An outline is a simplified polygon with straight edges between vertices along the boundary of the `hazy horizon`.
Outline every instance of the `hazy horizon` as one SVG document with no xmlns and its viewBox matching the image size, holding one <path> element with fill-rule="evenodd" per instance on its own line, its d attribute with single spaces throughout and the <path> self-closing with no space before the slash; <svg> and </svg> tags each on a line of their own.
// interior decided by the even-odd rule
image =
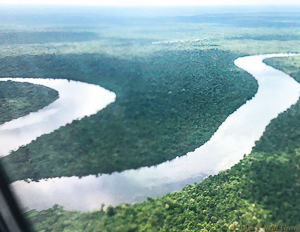
<svg viewBox="0 0 300 232">
<path fill-rule="evenodd" d="M 300 1 L 296 0 L 245 0 L 241 1 L 237 0 L 209 0 L 211 1 L 197 0 L 176 1 L 168 0 L 130 0 L 126 1 L 118 0 L 113 0 L 109 1 L 103 0 L 57 0 L 4 0 L 0 0 L 0 5 L 73 5 L 99 6 L 120 7 L 118 6 L 127 7 L 136 7 L 159 6 L 168 6 L 166 7 L 175 6 L 247 6 L 247 5 L 251 6 L 282 5 L 286 6 L 289 5 L 300 5 Z"/>
</svg>

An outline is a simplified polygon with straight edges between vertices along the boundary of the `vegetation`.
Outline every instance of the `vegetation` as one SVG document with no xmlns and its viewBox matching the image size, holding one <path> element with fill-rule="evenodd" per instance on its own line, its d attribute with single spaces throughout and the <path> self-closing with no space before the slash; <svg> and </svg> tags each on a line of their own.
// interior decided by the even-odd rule
<svg viewBox="0 0 300 232">
<path fill-rule="evenodd" d="M 96 33 L 88 32 L 64 32 L 59 31 L 41 32 L 13 32 L 5 33 L 0 31 L 0 45 L 23 44 L 37 44 L 41 43 L 62 42 L 79 42 L 99 39 L 99 37 Z"/>
<path fill-rule="evenodd" d="M 31 178 L 35 180 L 42 178 L 77 175 L 78 176 L 101 173 L 108 173 L 157 164 L 185 154 L 204 144 L 231 113 L 253 96 L 257 88 L 257 84 L 253 77 L 234 66 L 233 62 L 239 55 L 213 49 L 202 51 L 186 51 L 158 52 L 146 58 L 137 58 L 130 61 L 98 54 L 66 55 L 56 56 L 52 55 L 9 57 L 1 59 L 0 63 L 1 75 L 9 76 L 65 78 L 97 84 L 116 93 L 117 101 L 94 115 L 61 128 L 48 135 L 42 136 L 24 148 L 22 148 L 3 159 L 7 168 L 12 175 L 12 180 Z M 29 155 L 20 162 L 24 152 Z"/>
<path fill-rule="evenodd" d="M 253 96 L 257 89 L 257 84 L 251 76 L 235 67 L 232 60 L 242 55 L 287 52 L 300 52 L 299 39 L 299 28 L 300 22 L 297 10 L 293 13 L 274 13 L 201 15 L 184 17 L 172 17 L 137 20 L 112 17 L 106 22 L 99 13 L 86 16 L 78 14 L 55 17 L 54 28 L 52 24 L 54 17 L 25 20 L 22 14 L 13 16 L 23 23 L 11 26 L 10 12 L 2 9 L 0 17 L 8 26 L 0 28 L 1 44 L 0 76 L 8 76 L 64 78 L 96 84 L 115 92 L 117 96 L 117 101 L 95 115 L 72 123 L 40 138 L 3 159 L 12 181 L 27 178 L 37 180 L 48 177 L 107 173 L 156 164 L 187 153 L 206 142 L 228 115 Z M 38 231 L 225 231 L 242 226 L 300 225 L 299 178 L 299 102 L 291 108 L 272 121 L 250 154 L 229 170 L 210 177 L 202 182 L 187 186 L 179 191 L 134 205 L 124 204 L 93 212 L 68 211 L 57 205 L 42 211 L 30 210 L 26 215 Z M 290 74 L 297 80 L 300 62 L 295 58 L 275 58 L 266 62 Z M 155 43 L 151 42 L 180 40 L 176 43 Z"/>
<path fill-rule="evenodd" d="M 129 231 L 231 231 L 235 229 L 246 230 L 252 226 L 252 230 L 260 227 L 266 230 L 287 231 L 286 226 L 300 227 L 300 216 L 299 212 L 300 204 L 300 142 L 296 132 L 300 130 L 299 120 L 300 115 L 299 102 L 277 118 L 271 121 L 262 137 L 257 143 L 250 155 L 246 156 L 237 164 L 230 169 L 222 172 L 215 176 L 211 176 L 200 183 L 188 185 L 179 191 L 170 193 L 162 197 L 151 199 L 138 204 L 124 204 L 114 207 L 110 206 L 105 210 L 90 212 L 67 211 L 56 205 L 49 209 L 40 211 L 30 210 L 26 215 L 38 231 Z M 291 58 L 273 58 L 265 62 L 287 71 L 298 80 L 298 76 L 292 73 L 300 66 L 300 58 L 295 57 Z"/>
<path fill-rule="evenodd" d="M 263 135 L 254 148 L 254 151 L 277 152 L 291 152 L 295 149 L 300 147 L 300 98 L 297 103 L 288 110 L 282 113 L 268 125 Z M 274 67 L 287 73 L 300 83 L 300 73 L 299 69 L 300 65 L 300 59 L 299 55 L 294 57 L 280 58 L 265 59 L 265 63 Z"/>
<path fill-rule="evenodd" d="M 26 115 L 30 113 L 38 110 L 48 105 L 54 101 L 58 98 L 58 92 L 54 90 L 44 86 L 36 85 L 28 83 L 20 83 L 9 81 L 6 82 L 0 81 L 0 125 L 6 122 Z"/>
<path fill-rule="evenodd" d="M 291 225 L 295 226 L 300 225 L 299 214 L 300 200 L 299 202 L 300 181 L 299 177 L 300 149 L 290 153 L 252 153 L 230 169 L 215 176 L 211 176 L 201 183 L 186 186 L 182 190 L 154 199 L 149 199 L 139 204 L 130 205 L 124 204 L 114 207 L 109 206 L 105 211 L 86 212 L 66 211 L 56 205 L 49 209 L 41 211 L 28 211 L 27 216 L 38 231 L 118 231 L 122 232 L 131 231 L 230 231 L 229 227 L 233 225 L 239 226 L 263 226 Z"/>
</svg>

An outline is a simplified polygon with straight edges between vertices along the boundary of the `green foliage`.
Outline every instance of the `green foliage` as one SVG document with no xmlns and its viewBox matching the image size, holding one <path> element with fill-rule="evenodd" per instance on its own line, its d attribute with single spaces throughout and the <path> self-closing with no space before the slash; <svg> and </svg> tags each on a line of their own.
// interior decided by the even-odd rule
<svg viewBox="0 0 300 232">
<path fill-rule="evenodd" d="M 93 116 L 76 121 L 61 128 L 48 135 L 44 135 L 24 148 L 22 148 L 3 159 L 11 174 L 12 180 L 31 178 L 35 180 L 42 178 L 77 175 L 78 176 L 101 173 L 108 173 L 157 164 L 185 154 L 204 144 L 213 134 L 226 117 L 253 96 L 257 88 L 257 83 L 250 75 L 234 66 L 233 61 L 239 55 L 217 50 L 210 50 L 200 51 L 193 51 L 180 51 L 158 52 L 144 58 L 137 57 L 132 60 L 126 60 L 98 54 L 73 54 L 56 56 L 52 55 L 9 57 L 1 59 L 0 63 L 1 75 L 10 76 L 64 78 L 98 84 L 116 93 L 117 98 L 116 102 L 110 105 Z M 28 160 L 19 163 L 18 158 L 23 152 L 28 153 Z"/>
<path fill-rule="evenodd" d="M 0 81 L 0 124 L 26 115 L 30 113 L 38 110 L 48 105 L 54 101 L 58 98 L 58 92 L 54 90 L 44 86 L 36 85 L 28 83 L 19 83 L 10 81 L 4 82 Z"/>
<path fill-rule="evenodd" d="M 254 151 L 278 152 L 276 151 L 290 152 L 299 147 L 300 141 L 300 98 L 298 102 L 289 109 L 281 114 L 268 125 L 263 135 L 260 140 L 256 142 L 256 146 L 254 147 Z M 272 66 L 277 69 L 281 70 L 287 73 L 297 81 L 300 82 L 300 59 L 299 55 L 294 57 L 278 58 L 266 59 L 265 63 Z"/>
<path fill-rule="evenodd" d="M 51 209 L 40 211 L 31 211 L 26 214 L 29 220 L 33 222 L 37 231 L 42 231 L 46 228 L 50 228 L 50 231 L 57 231 L 51 225 L 43 222 L 50 220 L 54 220 L 59 214 L 62 219 L 54 224 L 55 228 L 62 226 L 64 220 L 72 216 L 74 220 L 61 231 L 69 231 L 73 229 L 77 231 L 208 231 L 230 231 L 234 228 L 239 229 L 252 226 L 267 227 L 280 225 L 299 226 L 300 222 L 299 210 L 300 206 L 300 143 L 295 137 L 295 132 L 298 128 L 299 109 L 297 104 L 271 121 L 262 137 L 257 143 L 250 155 L 246 156 L 237 164 L 230 169 L 222 172 L 215 176 L 211 176 L 200 183 L 188 185 L 181 190 L 154 199 L 150 198 L 142 203 L 132 205 L 124 204 L 114 207 L 109 206 L 104 214 L 103 210 L 96 212 L 72 212 L 61 209 Z M 99 218 L 92 218 L 98 212 Z"/>
<path fill-rule="evenodd" d="M 39 32 L 25 32 L 27 31 L 19 32 L 2 32 L 0 29 L 0 45 L 24 44 L 38 44 L 42 43 L 61 42 L 79 42 L 99 39 L 99 37 L 96 33 L 88 32 L 75 32 L 61 31 Z"/>
<path fill-rule="evenodd" d="M 290 225 L 300 225 L 300 219 L 298 210 L 300 206 L 299 196 L 300 190 L 300 149 L 288 154 L 284 153 L 273 154 L 268 152 L 252 153 L 229 170 L 222 172 L 215 176 L 211 176 L 202 182 L 187 186 L 180 190 L 155 199 L 150 198 L 142 203 L 133 205 L 123 204 L 115 207 L 109 206 L 106 210 L 106 214 L 102 211 L 92 212 L 84 212 L 66 211 L 56 206 L 51 209 L 40 211 L 29 211 L 26 216 L 32 221 L 37 231 L 41 231 L 46 228 L 52 228 L 48 231 L 57 231 L 56 227 L 65 229 L 60 231 L 70 231 L 76 227 L 76 231 L 173 231 L 230 231 L 228 227 L 237 221 L 237 227 L 244 226 L 258 226 L 283 224 Z M 51 227 L 54 220 L 55 227 Z M 66 219 L 69 224 L 65 224 Z"/>
<path fill-rule="evenodd" d="M 284 41 L 299 38 L 298 21 L 279 21 L 277 15 L 271 19 L 262 16 L 243 19 L 243 15 L 234 15 L 223 21 L 224 15 L 178 19 L 182 23 L 160 25 L 122 26 L 111 25 L 100 30 L 108 38 L 95 41 L 76 43 L 65 43 L 1 46 L 1 57 L 0 68 L 2 76 L 9 76 L 66 78 L 100 85 L 117 93 L 117 101 L 102 111 L 95 115 L 73 123 L 39 139 L 34 143 L 20 149 L 5 159 L 14 179 L 47 177 L 66 175 L 86 175 L 90 173 L 109 172 L 159 163 L 190 151 L 204 143 L 226 117 L 254 94 L 257 87 L 255 81 L 248 75 L 234 67 L 233 60 L 240 55 L 299 51 L 299 43 L 295 41 Z M 25 213 L 37 231 L 229 231 L 229 227 L 238 227 L 242 225 L 275 225 L 280 224 L 299 225 L 299 185 L 299 103 L 272 121 L 251 154 L 229 170 L 208 178 L 201 183 L 187 186 L 181 190 L 155 199 L 150 198 L 142 203 L 133 205 L 125 204 L 93 212 L 68 211 L 56 205 L 49 209 L 40 211 L 33 210 Z M 299 81 L 299 63 L 290 63 L 289 58 L 280 58 L 273 65 L 292 75 Z M 185 40 L 182 43 L 151 45 L 152 38 L 159 40 Z M 19 159 L 25 153 L 31 155 L 30 160 Z M 206 22 L 219 23 L 223 25 L 198 23 L 202 18 Z M 205 50 L 216 46 L 221 50 Z M 53 37 L 48 42 L 61 41 Z M 29 33 L 30 40 L 36 33 Z M 97 52 L 114 56 L 94 54 Z M 77 41 L 69 38 L 63 41 Z M 288 61 L 282 66 L 283 59 Z M 35 42 L 39 39 L 36 35 Z"/>
<path fill-rule="evenodd" d="M 263 41 L 270 41 L 274 40 L 283 41 L 289 41 L 294 40 L 298 41 L 300 38 L 300 36 L 298 35 L 291 34 L 279 35 L 275 34 L 259 35 L 248 35 L 250 34 L 239 37 L 233 37 L 229 39 L 238 40 L 245 40 L 247 39 Z"/>
</svg>

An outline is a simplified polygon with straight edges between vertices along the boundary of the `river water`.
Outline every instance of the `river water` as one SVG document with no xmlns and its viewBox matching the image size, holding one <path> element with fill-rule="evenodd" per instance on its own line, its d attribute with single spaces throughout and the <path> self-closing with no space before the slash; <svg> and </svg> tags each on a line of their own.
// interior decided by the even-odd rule
<svg viewBox="0 0 300 232">
<path fill-rule="evenodd" d="M 59 98 L 51 104 L 38 111 L 3 124 L 0 127 L 0 157 L 8 155 L 10 150 L 16 150 L 19 146 L 27 144 L 41 135 L 50 133 L 60 127 L 72 122 L 73 120 L 82 118 L 96 113 L 111 103 L 115 101 L 115 94 L 99 86 L 85 83 L 58 79 L 44 79 L 22 78 L 0 78 L 0 81 L 12 80 L 18 82 L 25 82 L 47 86 L 48 87 L 57 90 L 59 94 Z"/>
<path fill-rule="evenodd" d="M 178 190 L 186 185 L 203 180 L 206 176 L 216 174 L 222 170 L 228 169 L 242 159 L 244 154 L 250 153 L 255 141 L 259 139 L 269 122 L 279 114 L 287 109 L 299 99 L 300 85 L 290 76 L 267 65 L 262 62 L 265 58 L 288 55 L 282 54 L 272 55 L 261 55 L 238 58 L 235 62 L 237 66 L 247 71 L 255 77 L 259 85 L 258 91 L 254 98 L 248 101 L 225 120 L 208 142 L 194 151 L 170 161 L 165 162 L 156 166 L 142 168 L 135 170 L 129 170 L 119 173 L 114 173 L 110 175 L 105 174 L 98 177 L 94 176 L 87 176 L 82 178 L 72 177 L 55 178 L 28 183 L 24 181 L 15 181 L 12 185 L 24 207 L 31 209 L 42 209 L 51 207 L 55 204 L 63 205 L 65 209 L 87 210 L 100 209 L 102 202 L 106 205 L 116 205 L 124 202 L 129 203 L 142 201 L 148 197 L 159 196 L 172 191 Z M 19 133 L 30 128 L 28 132 L 23 132 L 29 134 L 37 121 L 42 121 L 49 115 L 57 114 L 61 109 L 53 106 L 55 102 L 38 112 L 45 114 L 40 116 L 34 115 L 38 120 L 28 117 L 24 127 L 21 125 L 27 116 L 4 124 L 0 129 L 0 140 L 2 144 L 3 132 L 13 135 L 7 140 L 18 140 Z M 98 98 L 103 100 L 102 108 L 114 100 L 113 92 L 100 92 Z M 78 107 L 75 101 L 71 108 L 79 108 L 72 110 L 83 112 L 81 107 L 85 105 L 84 103 Z M 77 85 L 70 97 L 81 94 Z M 61 100 L 63 93 L 63 89 L 59 90 L 53 86 L 44 84 L 59 91 Z M 51 120 L 61 120 L 49 116 L 49 124 L 56 124 Z M 94 113 L 100 109 L 95 110 L 90 109 L 90 114 Z M 62 102 L 58 105 L 63 108 L 66 104 Z M 69 92 L 67 84 L 64 89 Z M 41 78 L 38 84 L 43 84 Z M 11 132 L 18 128 L 18 132 Z M 13 149 L 17 148 L 15 143 Z M 64 117 L 69 113 L 65 112 Z M 43 133 L 50 133 L 50 130 Z M 75 117 L 79 118 L 85 115 Z"/>
</svg>

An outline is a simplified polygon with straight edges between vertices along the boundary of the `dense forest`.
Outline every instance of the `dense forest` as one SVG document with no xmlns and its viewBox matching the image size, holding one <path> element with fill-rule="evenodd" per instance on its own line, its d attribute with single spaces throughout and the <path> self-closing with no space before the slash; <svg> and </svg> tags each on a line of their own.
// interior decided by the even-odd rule
<svg viewBox="0 0 300 232">
<path fill-rule="evenodd" d="M 139 204 L 130 205 L 124 204 L 114 207 L 109 207 L 104 211 L 87 212 L 67 211 L 56 205 L 49 209 L 41 211 L 30 211 L 26 214 L 38 231 L 99 231 L 103 232 L 114 231 L 126 232 L 133 231 L 209 231 L 215 232 L 224 231 L 230 231 L 229 227 L 234 225 L 238 228 L 242 226 L 261 226 L 294 225 L 300 225 L 299 216 L 299 193 L 300 189 L 299 172 L 300 150 L 288 153 L 266 153 L 262 152 L 252 153 L 230 169 L 215 176 L 211 176 L 202 182 L 188 185 L 181 190 L 153 199 L 149 199 Z"/>
<path fill-rule="evenodd" d="M 14 31 L 9 33 L 5 33 L 0 31 L 0 45 L 24 44 L 37 44 L 41 43 L 62 42 L 79 42 L 93 40 L 98 39 L 99 37 L 96 33 L 88 32 L 70 32 L 62 31 L 64 32 L 59 31 L 39 32 L 16 32 Z"/>
<path fill-rule="evenodd" d="M 300 146 L 300 98 L 298 102 L 285 112 L 282 113 L 268 125 L 263 135 L 260 140 L 256 142 L 256 146 L 254 147 L 254 151 L 275 152 L 292 152 Z M 300 82 L 300 59 L 299 55 L 294 57 L 280 58 L 265 59 L 265 63 L 275 68 L 285 72 L 291 76 L 297 81 Z"/>
<path fill-rule="evenodd" d="M 112 9 L 86 8 L 81 6 L 69 9 L 56 7 L 52 9 L 26 8 L 14 9 L 0 8 L 0 77 L 59 78 L 85 82 L 99 85 L 116 93 L 116 101 L 94 115 L 77 120 L 49 134 L 39 138 L 2 159 L 11 181 L 30 178 L 37 182 L 42 178 L 105 173 L 158 164 L 186 154 L 205 143 L 229 115 L 254 96 L 258 87 L 254 77 L 234 65 L 233 61 L 240 56 L 275 53 L 299 52 L 300 24 L 299 10 L 294 7 L 285 10 L 282 5 L 275 9 L 227 8 L 212 9 L 203 7 L 188 9 L 180 8 L 180 15 L 166 16 L 169 12 L 166 8 L 162 9 L 164 17 L 159 17 L 155 14 L 139 9 L 116 12 Z M 182 189 L 157 198 L 149 198 L 142 203 L 110 206 L 91 212 L 69 211 L 58 205 L 44 210 L 29 210 L 26 215 L 36 231 L 138 232 L 143 231 L 211 231 L 254 230 L 256 226 L 269 230 L 292 230 L 300 225 L 300 182 L 299 178 L 300 140 L 300 101 L 270 123 L 261 139 L 257 142 L 251 153 L 230 169 L 209 177 L 200 183 L 188 185 Z M 0 114 L 0 119 L 12 115 L 18 117 L 40 108 L 56 99 L 57 93 L 30 84 L 0 83 L 0 103 L 6 107 Z M 300 59 L 296 57 L 270 59 L 265 62 L 284 71 L 300 82 L 299 70 Z M 35 109 L 35 99 L 39 99 L 39 106 Z M 127 13 L 127 17 L 117 15 Z"/>
<path fill-rule="evenodd" d="M 245 102 L 253 97 L 257 89 L 257 83 L 251 75 L 237 68 L 233 62 L 240 54 L 211 49 L 207 50 L 157 52 L 150 56 L 126 60 L 99 54 L 80 54 L 7 57 L 0 60 L 1 76 L 13 76 L 48 78 L 63 78 L 97 84 L 116 93 L 118 100 L 93 116 L 69 124 L 47 135 L 43 135 L 24 148 L 19 149 L 3 159 L 13 180 L 30 178 L 36 180 L 43 178 L 66 176 L 82 176 L 91 174 L 108 173 L 157 164 L 184 155 L 202 145 L 208 140 L 227 117 Z M 20 159 L 26 151 L 27 159 Z"/>
<path fill-rule="evenodd" d="M 300 216 L 299 212 L 300 204 L 300 143 L 298 134 L 300 130 L 300 115 L 299 102 L 270 122 L 261 139 L 257 142 L 251 153 L 230 169 L 222 172 L 215 176 L 211 176 L 200 183 L 189 184 L 181 190 L 154 199 L 150 198 L 142 203 L 130 205 L 122 204 L 115 207 L 110 206 L 105 210 L 90 212 L 67 211 L 57 205 L 49 209 L 41 211 L 34 210 L 27 212 L 27 216 L 34 225 L 37 231 L 89 231 L 93 232 L 100 231 L 104 232 L 115 231 L 200 231 L 213 232 L 239 230 L 248 230 L 253 231 L 257 228 L 262 228 L 266 231 L 273 230 L 279 231 L 296 230 L 300 225 Z M 300 67 L 300 58 L 273 58 L 265 62 L 290 73 L 299 82 L 299 75 L 291 71 Z"/>
<path fill-rule="evenodd" d="M 30 113 L 38 110 L 48 105 L 54 101 L 58 98 L 58 92 L 54 90 L 44 86 L 27 83 L 21 83 L 9 81 L 4 82 L 0 80 L 0 125 L 6 122 L 26 115 Z"/>
</svg>

